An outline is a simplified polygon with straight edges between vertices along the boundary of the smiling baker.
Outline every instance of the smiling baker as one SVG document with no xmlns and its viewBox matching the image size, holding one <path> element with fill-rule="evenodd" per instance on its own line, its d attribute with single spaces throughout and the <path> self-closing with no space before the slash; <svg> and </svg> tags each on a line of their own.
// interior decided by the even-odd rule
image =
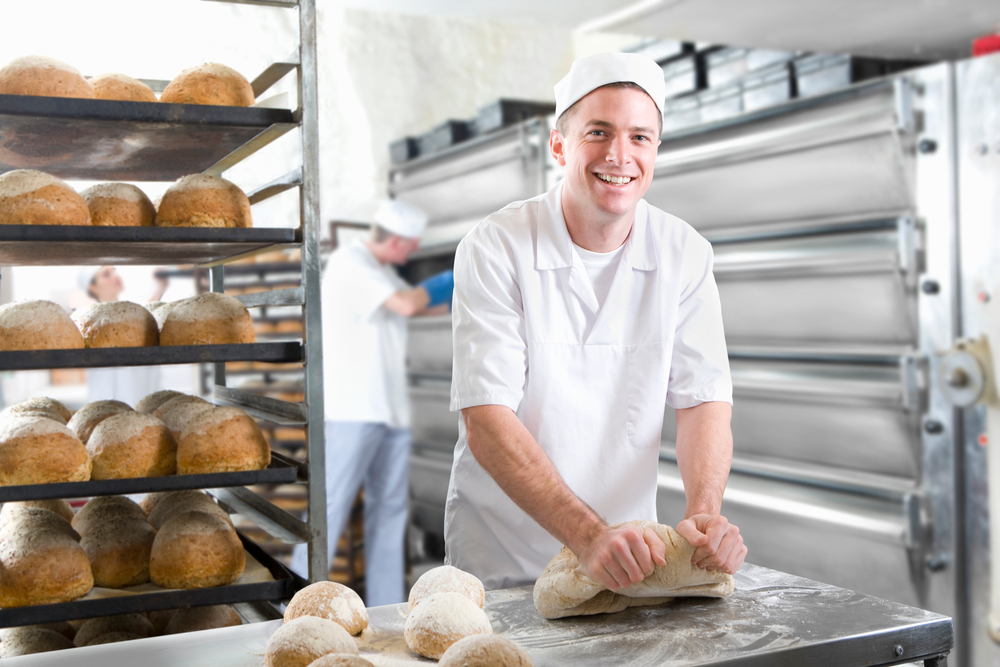
<svg viewBox="0 0 1000 667">
<path fill-rule="evenodd" d="M 733 449 L 730 425 L 732 388 L 711 247 L 691 226 L 642 200 L 651 183 L 662 124 L 664 82 L 661 69 L 651 58 L 614 52 L 579 60 L 555 87 L 557 124 L 550 137 L 551 156 L 565 168 L 565 179 L 542 196 L 512 204 L 482 221 L 460 244 L 455 261 L 453 411 L 462 411 L 446 510 L 446 561 L 481 578 L 489 589 L 532 583 L 563 544 L 573 549 L 586 572 L 613 591 L 639 581 L 663 561 L 665 547 L 653 531 L 609 525 L 632 519 L 655 520 L 659 445 L 665 404 L 677 409 L 677 459 L 686 493 L 686 513 L 675 529 L 697 548 L 693 560 L 701 567 L 736 572 L 748 551 L 738 530 L 720 512 Z"/>
</svg>

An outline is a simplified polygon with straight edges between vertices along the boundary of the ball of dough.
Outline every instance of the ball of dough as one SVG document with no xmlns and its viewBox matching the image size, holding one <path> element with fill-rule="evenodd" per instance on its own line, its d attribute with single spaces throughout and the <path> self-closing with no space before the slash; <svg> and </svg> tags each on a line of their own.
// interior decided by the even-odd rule
<svg viewBox="0 0 1000 667">
<path fill-rule="evenodd" d="M 283 617 L 286 622 L 301 616 L 314 616 L 334 621 L 343 627 L 352 635 L 359 635 L 369 625 L 369 618 L 364 603 L 358 594 L 350 588 L 336 582 L 322 581 L 307 586 L 296 593 L 287 606 Z"/>
<path fill-rule="evenodd" d="M 150 580 L 149 573 L 150 554 L 156 532 L 147 521 L 130 517 L 118 516 L 94 525 L 86 532 L 81 541 L 81 545 L 90 560 L 95 586 L 117 589 L 143 584 Z"/>
<path fill-rule="evenodd" d="M 481 608 L 484 606 L 485 596 L 484 586 L 478 578 L 450 565 L 445 565 L 429 570 L 419 577 L 411 589 L 408 600 L 408 612 L 412 612 L 415 607 L 424 599 L 434 593 L 449 592 L 459 593 L 466 596 Z"/>
<path fill-rule="evenodd" d="M 161 199 L 154 222 L 155 226 L 166 227 L 252 228 L 252 214 L 249 200 L 246 194 L 235 184 L 223 178 L 201 174 L 192 174 L 181 178 L 168 188 Z"/>
<path fill-rule="evenodd" d="M 171 390 L 160 390 L 147 395 L 138 401 L 135 406 L 135 411 L 148 414 L 152 414 L 156 410 L 165 403 L 173 398 L 184 395 L 183 393 Z"/>
<path fill-rule="evenodd" d="M 152 413 L 162 420 L 176 440 L 179 440 L 181 434 L 191 419 L 202 412 L 215 407 L 210 403 L 196 396 L 180 395 L 165 402 Z"/>
<path fill-rule="evenodd" d="M 69 429 L 75 433 L 82 442 L 86 444 L 91 434 L 100 422 L 115 414 L 132 411 L 131 407 L 121 401 L 113 400 L 100 400 L 86 404 L 72 416 L 67 425 Z"/>
<path fill-rule="evenodd" d="M 355 655 L 359 654 L 356 642 L 340 625 L 327 619 L 310 616 L 303 616 L 285 623 L 270 637 L 265 649 L 265 667 L 306 667 L 319 658 L 331 653 Z"/>
<path fill-rule="evenodd" d="M 62 528 L 47 527 L 32 521 L 24 521 L 4 527 L 0 541 L 0 607 L 6 608 L 59 603 L 76 599 L 87 594 L 94 585 L 89 560 L 79 543 Z M 50 512 L 60 522 L 65 520 Z M 48 512 L 31 508 L 38 512 Z"/>
<path fill-rule="evenodd" d="M 0 526 L 10 520 L 12 514 L 20 507 L 31 507 L 48 510 L 54 512 L 68 522 L 72 522 L 75 513 L 71 506 L 66 500 L 60 499 L 43 499 L 39 500 L 20 501 L 4 503 L 2 509 L 0 509 Z"/>
<path fill-rule="evenodd" d="M 522 647 L 503 637 L 496 635 L 473 635 L 460 640 L 449 647 L 440 660 L 439 665 L 443 667 L 534 667 L 530 657 Z"/>
<path fill-rule="evenodd" d="M 176 515 L 194 511 L 207 513 L 220 518 L 232 525 L 228 513 L 215 502 L 212 497 L 200 491 L 194 490 L 181 490 L 183 491 L 166 492 L 167 496 L 163 498 L 153 507 L 148 516 L 149 523 L 158 530 L 166 523 Z"/>
<path fill-rule="evenodd" d="M 153 626 L 144 615 L 137 613 L 120 615 L 94 618 L 88 620 L 80 626 L 74 639 L 74 644 L 79 647 L 90 645 L 97 639 L 106 634 L 114 632 L 125 632 L 132 633 L 141 637 L 153 637 Z"/>
<path fill-rule="evenodd" d="M 57 632 L 48 629 L 32 626 L 4 629 L 0 643 L 0 658 L 8 658 L 66 649 L 75 648 L 73 642 Z"/>
<path fill-rule="evenodd" d="M 0 175 L 0 224 L 13 225 L 45 225 L 90 226 L 90 216 L 86 203 L 78 193 L 58 178 L 36 170 L 18 169 Z"/>
<path fill-rule="evenodd" d="M 92 226 L 111 226 L 148 227 L 153 226 L 155 215 L 155 208 L 147 195 L 133 184 L 115 182 L 95 185 L 82 191 L 81 195 L 88 206 Z"/>
<path fill-rule="evenodd" d="M 72 521 L 72 527 L 83 536 L 94 526 L 117 517 L 121 517 L 132 520 L 145 521 L 145 515 L 137 504 L 129 498 L 124 496 L 97 496 L 89 500 L 76 514 Z"/>
<path fill-rule="evenodd" d="M 70 429 L 49 418 L 30 417 L 12 417 L 0 422 L 0 486 L 86 481 L 90 479 L 91 462 L 84 445 Z"/>
<path fill-rule="evenodd" d="M 125 301 L 94 303 L 73 313 L 72 318 L 83 336 L 86 348 L 110 348 L 156 346 L 159 344 L 159 332 L 155 319 L 149 311 L 141 305 Z"/>
<path fill-rule="evenodd" d="M 359 656 L 344 654 L 327 654 L 310 663 L 308 667 L 374 667 L 373 663 Z"/>
<path fill-rule="evenodd" d="M 92 87 L 95 99 L 140 102 L 157 102 L 157 98 L 151 88 L 143 82 L 124 74 L 116 73 L 107 73 L 90 78 L 88 81 Z"/>
<path fill-rule="evenodd" d="M 242 625 L 242 620 L 233 608 L 227 605 L 213 605 L 215 606 L 197 607 L 178 610 L 167 623 L 162 633 L 167 635 L 214 629 Z"/>
<path fill-rule="evenodd" d="M 32 55 L 16 58 L 0 70 L 0 94 L 43 96 L 74 98 L 94 98 L 94 92 L 92 87 L 75 67 L 56 59 L 43 56 Z"/>
<path fill-rule="evenodd" d="M 176 441 L 164 423 L 153 415 L 130 411 L 113 415 L 102 421 L 92 432 L 86 445 L 93 462 L 91 480 L 118 479 L 172 475 L 176 472 Z"/>
<path fill-rule="evenodd" d="M 84 349 L 83 337 L 73 321 L 63 308 L 50 301 L 36 300 L 10 303 L 0 306 L 0 351 L 12 351 L 62 349 Z M 2 215 L 3 202 L 0 202 L 0 215 Z"/>
<path fill-rule="evenodd" d="M 252 319 L 247 308 L 238 300 L 233 297 L 217 293 L 210 292 L 177 302 L 170 310 L 164 320 L 160 335 L 161 345 L 189 345 L 253 343 L 255 339 Z"/>
<path fill-rule="evenodd" d="M 404 629 L 404 638 L 410 649 L 422 656 L 438 660 L 451 645 L 463 638 L 478 634 L 492 634 L 493 630 L 489 620 L 484 611 L 467 597 L 459 593 L 446 592 L 433 594 L 423 599 L 417 607 L 407 617 Z"/>
<path fill-rule="evenodd" d="M 187 512 L 173 517 L 159 529 L 153 543 L 150 565 L 150 579 L 160 587 L 188 589 L 227 585 L 239 579 L 245 567 L 245 552 L 239 538 L 232 527 L 221 518 L 201 512 Z"/>
<path fill-rule="evenodd" d="M 73 414 L 60 402 L 54 399 L 46 397 L 36 397 L 11 406 L 0 412 L 0 419 L 8 416 L 24 414 L 34 414 L 43 415 L 63 424 L 67 423 Z"/>
<path fill-rule="evenodd" d="M 255 420 L 237 407 L 221 407 L 204 411 L 192 418 L 182 432 L 178 442 L 177 457 L 177 474 L 192 474 L 266 469 L 270 462 L 270 448 Z"/>
<path fill-rule="evenodd" d="M 249 107 L 255 103 L 254 93 L 249 81 L 233 68 L 217 63 L 208 63 L 184 70 L 170 82 L 161 95 L 160 102 L 171 103 Z"/>
</svg>

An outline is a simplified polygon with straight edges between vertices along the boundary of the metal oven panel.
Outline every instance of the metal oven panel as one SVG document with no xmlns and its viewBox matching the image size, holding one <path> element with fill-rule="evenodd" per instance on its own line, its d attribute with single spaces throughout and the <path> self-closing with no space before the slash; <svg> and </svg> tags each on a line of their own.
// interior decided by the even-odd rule
<svg viewBox="0 0 1000 667">
<path fill-rule="evenodd" d="M 451 376 L 453 359 L 452 319 L 450 314 L 438 316 L 416 317 L 408 319 L 408 341 L 407 358 L 408 372 L 417 375 Z"/>
</svg>

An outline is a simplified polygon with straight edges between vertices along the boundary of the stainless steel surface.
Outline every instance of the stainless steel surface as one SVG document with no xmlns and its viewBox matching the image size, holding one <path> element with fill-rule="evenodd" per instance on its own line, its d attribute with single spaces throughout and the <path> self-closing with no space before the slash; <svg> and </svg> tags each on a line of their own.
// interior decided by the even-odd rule
<svg viewBox="0 0 1000 667">
<path fill-rule="evenodd" d="M 233 295 L 248 308 L 252 308 L 266 306 L 303 305 L 305 296 L 304 288 L 300 287 L 286 289 L 237 295 Z"/>
<path fill-rule="evenodd" d="M 248 518 L 275 538 L 287 543 L 294 544 L 309 541 L 311 534 L 310 525 L 297 518 L 246 488 L 236 487 L 232 488 L 224 488 L 206 489 L 214 496 L 233 511 Z"/>
<path fill-rule="evenodd" d="M 453 355 L 452 323 L 451 314 L 436 316 L 409 318 L 408 323 L 407 367 L 411 374 L 440 376 L 451 378 Z"/>
<path fill-rule="evenodd" d="M 260 98 L 262 94 L 287 75 L 299 67 L 300 63 L 298 49 L 287 57 L 280 61 L 273 62 L 259 75 L 251 82 L 251 85 L 255 98 Z"/>
<path fill-rule="evenodd" d="M 301 185 L 302 181 L 302 172 L 300 167 L 277 178 L 268 183 L 253 190 L 247 193 L 251 205 L 255 204 L 293 188 Z"/>
<path fill-rule="evenodd" d="M 277 123 L 272 125 L 249 142 L 246 143 L 207 169 L 203 173 L 208 175 L 221 176 L 224 172 L 265 147 L 285 134 L 297 128 L 299 124 L 293 123 Z"/>
<path fill-rule="evenodd" d="M 411 457 L 410 476 L 411 517 L 414 524 L 422 530 L 437 536 L 443 536 L 445 508 L 452 465 L 453 442 L 450 450 L 446 451 L 442 443 L 428 446 L 423 443 L 415 443 Z"/>
<path fill-rule="evenodd" d="M 450 411 L 450 382 L 439 382 L 414 385 L 410 387 L 411 409 L 411 428 L 414 441 L 421 443 L 426 447 L 434 447 L 450 454 L 453 450 L 458 438 L 458 424 L 460 413 Z"/>
<path fill-rule="evenodd" d="M 307 422 L 311 416 L 308 409 L 308 404 L 303 404 L 276 399 L 250 392 L 225 386 L 217 383 L 214 389 L 214 396 L 223 401 L 239 406 L 249 412 L 258 412 L 262 414 L 266 414 L 268 419 L 276 417 L 281 419 L 280 423 L 290 425 L 299 425 Z"/>
</svg>

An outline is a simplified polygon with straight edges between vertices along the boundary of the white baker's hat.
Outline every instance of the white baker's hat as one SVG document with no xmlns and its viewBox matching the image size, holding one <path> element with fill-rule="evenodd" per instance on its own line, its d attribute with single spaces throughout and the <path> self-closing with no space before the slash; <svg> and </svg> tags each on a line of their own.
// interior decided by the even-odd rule
<svg viewBox="0 0 1000 667">
<path fill-rule="evenodd" d="M 428 221 L 428 215 L 421 210 L 407 203 L 397 200 L 384 200 L 374 214 L 374 222 L 380 227 L 396 235 L 409 238 L 421 238 Z"/>
<path fill-rule="evenodd" d="M 622 82 L 632 82 L 641 87 L 652 98 L 662 116 L 666 92 L 663 71 L 657 63 L 647 56 L 633 53 L 603 53 L 574 61 L 568 74 L 554 86 L 557 119 L 571 106 L 593 90 L 608 84 Z"/>
<path fill-rule="evenodd" d="M 103 267 L 99 265 L 81 267 L 77 276 L 77 282 L 80 289 L 86 293 L 89 292 L 90 286 L 99 270 Z"/>
</svg>

